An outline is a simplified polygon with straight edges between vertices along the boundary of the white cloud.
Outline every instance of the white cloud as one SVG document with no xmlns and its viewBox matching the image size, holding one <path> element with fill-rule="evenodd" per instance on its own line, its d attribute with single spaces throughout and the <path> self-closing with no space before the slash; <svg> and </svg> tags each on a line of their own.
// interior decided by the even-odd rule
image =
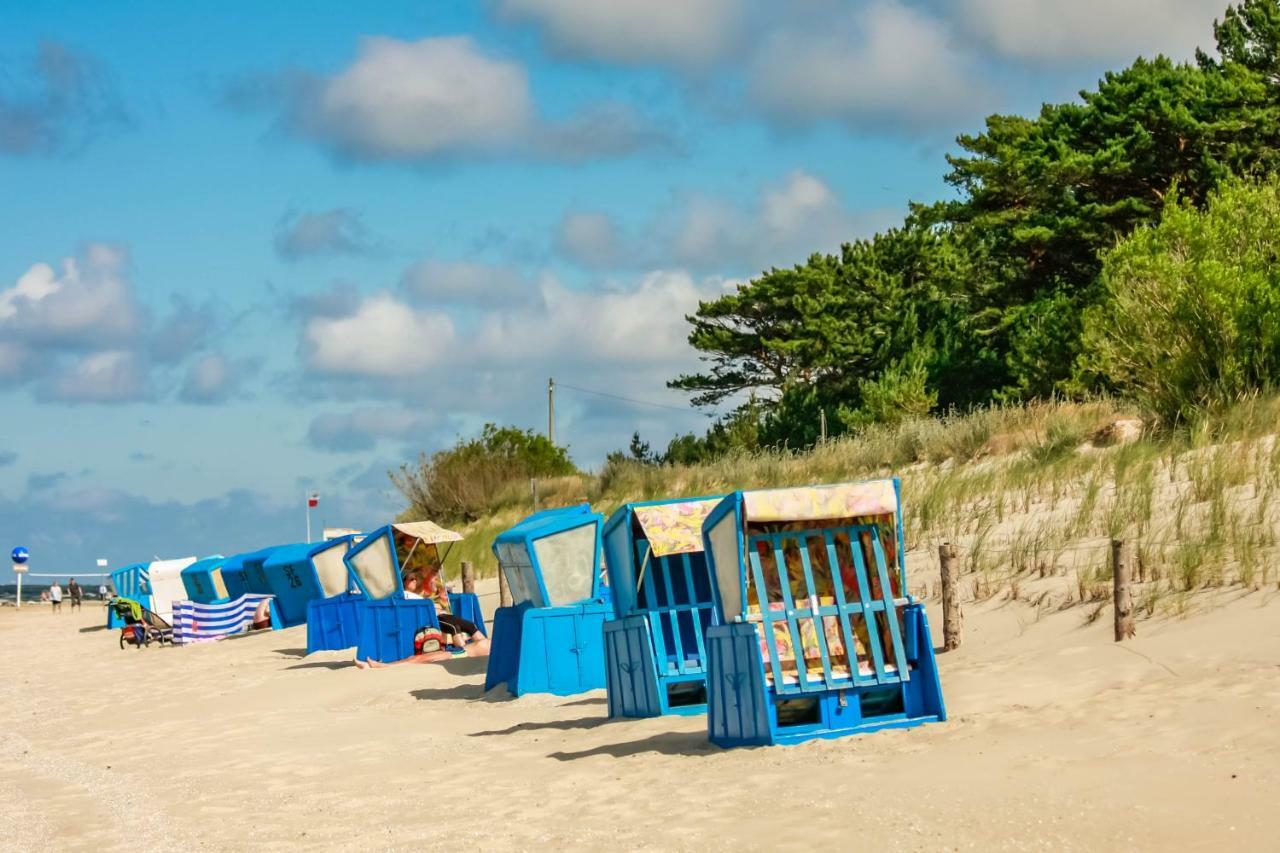
<svg viewBox="0 0 1280 853">
<path fill-rule="evenodd" d="M 343 254 L 358 254 L 369 251 L 372 246 L 358 212 L 340 208 L 314 212 L 289 212 L 278 223 L 274 241 L 277 254 L 286 260 L 295 261 L 308 257 Z"/>
<path fill-rule="evenodd" d="M 233 107 L 278 109 L 286 130 L 317 141 L 345 160 L 415 162 L 437 159 L 467 159 L 508 156 L 576 162 L 599 157 L 619 156 L 650 147 L 669 147 L 668 134 L 636 115 L 628 106 L 610 102 L 589 104 L 578 112 L 553 120 L 538 114 L 524 65 L 486 51 L 468 36 L 429 37 L 413 42 L 373 35 L 360 40 L 357 57 L 347 68 L 330 77 L 298 73 L 282 74 L 232 86 L 226 98 Z"/>
<path fill-rule="evenodd" d="M 454 344 L 454 324 L 448 315 L 426 311 L 417 311 L 386 293 L 380 293 L 363 300 L 352 314 L 336 317 L 314 317 L 306 322 L 303 347 L 308 365 L 313 371 L 333 376 L 364 376 L 386 378 L 415 376 L 439 363 Z"/>
<path fill-rule="evenodd" d="M 146 374 L 136 353 L 125 350 L 107 350 L 82 356 L 69 367 L 53 378 L 50 383 L 37 389 L 38 395 L 46 399 L 76 403 L 119 403 L 143 400 L 150 396 Z"/>
<path fill-rule="evenodd" d="M 898 130 L 945 125 L 980 113 L 990 96 L 976 71 L 976 63 L 955 42 L 946 23 L 894 0 L 877 0 L 849 8 L 843 15 L 835 11 L 818 26 L 779 26 L 766 35 L 750 61 L 748 73 L 749 98 L 766 114 L 779 121 L 807 123 L 829 119 L 841 120 L 855 131 Z"/>
<path fill-rule="evenodd" d="M 731 42 L 743 14 L 743 3 L 739 0 L 498 0 L 496 7 L 499 16 L 507 20 L 532 22 L 540 26 L 553 46 L 562 53 L 615 63 L 673 62 L 685 64 L 700 64 L 719 57 Z"/>
<path fill-rule="evenodd" d="M 430 259 L 412 264 L 402 277 L 402 286 L 412 297 L 426 304 L 461 306 L 475 305 L 482 306 L 525 301 L 539 296 L 536 286 L 514 267 L 462 261 L 445 261 Z"/>
<path fill-rule="evenodd" d="M 241 384 L 258 366 L 255 362 L 244 360 L 232 360 L 219 353 L 213 353 L 201 357 L 190 364 L 177 397 L 184 402 L 199 404 L 214 404 L 224 402 L 235 394 Z"/>
<path fill-rule="evenodd" d="M 87 245 L 77 257 L 64 259 L 60 273 L 47 263 L 35 263 L 10 288 L 0 291 L 0 335 L 32 346 L 57 345 L 88 349 L 125 341 L 137 334 L 144 318 L 135 296 L 125 277 L 128 260 L 127 252 L 119 247 L 95 243 Z"/>
<path fill-rule="evenodd" d="M 956 0 L 947 6 L 953 19 L 966 33 L 1007 57 L 1032 64 L 1091 61 L 1129 62 L 1138 55 L 1162 54 L 1189 59 L 1197 46 L 1212 46 L 1212 21 L 1221 16 L 1226 4 L 1223 0 L 1102 0 Z"/>
<path fill-rule="evenodd" d="M 835 251 L 842 243 L 866 236 L 900 217 L 901 211 L 854 211 L 845 206 L 834 190 L 823 180 L 803 170 L 795 170 L 778 181 L 764 185 L 750 203 L 740 204 L 702 194 L 688 194 L 657 215 L 634 236 L 626 236 L 610 216 L 600 212 L 571 212 L 562 219 L 555 240 L 557 249 L 566 257 L 587 268 L 651 268 L 666 263 L 697 270 L 751 274 L 769 267 L 802 262 L 813 251 Z"/>
<path fill-rule="evenodd" d="M 557 250 L 563 255 L 588 268 L 600 269 L 612 267 L 621 260 L 623 252 L 618 226 L 609 215 L 596 211 L 566 213 L 560 222 L 555 241 Z"/>
<path fill-rule="evenodd" d="M 457 153 L 505 146 L 513 136 L 522 134 L 533 113 L 526 71 L 517 63 L 484 54 L 469 37 L 426 38 L 412 43 L 384 37 L 366 37 L 361 40 L 358 58 L 348 69 L 323 82 L 314 100 L 314 112 L 305 118 L 311 131 L 329 138 L 350 154 L 385 159 L 411 159 L 440 152 Z"/>
</svg>

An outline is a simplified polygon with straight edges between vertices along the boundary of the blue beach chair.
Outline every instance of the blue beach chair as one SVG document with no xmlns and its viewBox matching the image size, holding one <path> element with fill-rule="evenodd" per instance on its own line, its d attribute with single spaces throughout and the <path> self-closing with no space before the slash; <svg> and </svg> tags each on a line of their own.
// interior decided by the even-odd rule
<svg viewBox="0 0 1280 853">
<path fill-rule="evenodd" d="M 715 598 L 724 623 L 707 630 L 708 733 L 711 741 L 721 746 L 784 744 L 945 720 L 945 707 L 924 607 L 906 594 L 899 483 L 896 479 L 837 485 L 737 492 L 726 497 L 707 517 L 702 531 L 712 572 Z"/>
<path fill-rule="evenodd" d="M 535 513 L 496 537 L 492 548 L 512 593 L 513 605 L 499 608 L 494 615 L 494 636 L 487 667 L 485 690 L 504 683 L 514 697 L 527 693 L 575 694 L 604 687 L 604 663 L 600 629 L 612 608 L 600 569 L 601 515 L 585 504 Z"/>
<path fill-rule="evenodd" d="M 308 619 L 308 605 L 311 601 L 347 593 L 350 587 L 349 575 L 344 558 L 352 543 L 352 536 L 347 535 L 324 541 L 283 546 L 272 551 L 262 564 L 267 582 L 284 626 L 289 627 L 306 623 Z"/>
<path fill-rule="evenodd" d="M 227 558 L 220 555 L 216 555 L 198 560 L 182 570 L 181 576 L 188 600 L 202 604 L 215 603 L 229 600 L 226 584 L 223 579 L 222 567 Z"/>
<path fill-rule="evenodd" d="M 420 560 L 433 565 L 442 563 L 448 552 L 441 553 L 438 546 L 462 540 L 462 536 L 428 521 L 390 524 L 375 530 L 346 554 L 344 560 L 362 596 L 356 607 L 358 626 L 357 658 L 391 663 L 414 655 L 414 635 L 424 628 L 440 628 L 435 606 L 430 599 L 405 598 L 402 570 Z M 449 593 L 450 605 L 455 614 L 475 624 L 482 632 L 486 631 L 477 596 L 472 593 Z"/>
<path fill-rule="evenodd" d="M 669 713 L 696 714 L 706 711 L 706 632 L 718 622 L 701 534 L 703 520 L 720 500 L 719 496 L 627 504 L 615 512 L 604 527 L 604 545 L 616 617 L 604 624 L 609 714 L 615 717 L 650 717 Z"/>
<path fill-rule="evenodd" d="M 122 567 L 110 573 L 111 583 L 116 596 L 138 602 L 144 608 L 150 609 L 152 601 L 147 569 L 148 564 L 134 563 Z M 120 629 L 126 624 L 114 608 L 108 608 L 108 629 Z"/>
</svg>

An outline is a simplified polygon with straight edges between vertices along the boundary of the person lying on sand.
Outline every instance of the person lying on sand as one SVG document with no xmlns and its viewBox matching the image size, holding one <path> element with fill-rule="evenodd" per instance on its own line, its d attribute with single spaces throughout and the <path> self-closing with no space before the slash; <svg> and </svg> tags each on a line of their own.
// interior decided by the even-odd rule
<svg viewBox="0 0 1280 853">
<path fill-rule="evenodd" d="M 448 592 L 440 577 L 440 569 L 437 565 L 422 572 L 415 571 L 405 576 L 403 582 L 405 599 L 431 598 L 435 605 L 441 631 L 423 630 L 415 640 L 415 647 L 420 651 L 413 656 L 390 663 L 356 660 L 356 665 L 361 668 L 376 668 L 405 663 L 434 663 L 458 657 L 483 657 L 489 654 L 490 642 L 474 623 L 452 614 Z M 443 645 L 452 645 L 461 651 L 447 651 Z"/>
</svg>

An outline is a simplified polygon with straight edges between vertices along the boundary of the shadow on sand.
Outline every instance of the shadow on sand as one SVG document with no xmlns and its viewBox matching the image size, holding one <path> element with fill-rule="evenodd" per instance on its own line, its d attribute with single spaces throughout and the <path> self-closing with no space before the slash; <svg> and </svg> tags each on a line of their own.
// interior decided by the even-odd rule
<svg viewBox="0 0 1280 853">
<path fill-rule="evenodd" d="M 282 656 L 300 659 L 306 657 L 308 651 L 304 648 L 286 648 L 273 650 L 277 654 Z"/>
<path fill-rule="evenodd" d="M 90 633 L 109 630 L 106 625 L 95 625 L 97 626 L 84 627 L 79 629 L 79 633 Z"/>
<path fill-rule="evenodd" d="M 668 732 L 633 741 L 606 744 L 582 751 L 551 753 L 548 757 L 561 761 L 571 761 L 599 756 L 610 756 L 617 759 L 650 752 L 667 755 L 676 755 L 694 757 L 704 757 L 722 751 L 707 740 L 707 734 L 702 731 L 697 732 Z"/>
<path fill-rule="evenodd" d="M 448 688 L 424 688 L 410 691 L 410 695 L 416 699 L 424 701 L 449 700 L 484 701 L 497 702 L 506 701 L 508 697 L 504 696 L 490 696 L 485 693 L 482 685 L 474 684 L 461 684 Z"/>
<path fill-rule="evenodd" d="M 523 722 L 504 729 L 474 732 L 469 735 L 475 737 L 502 736 L 525 732 L 551 730 L 570 731 L 591 730 L 612 722 L 620 722 L 606 717 L 588 717 L 566 720 L 555 720 L 540 722 Z"/>
<path fill-rule="evenodd" d="M 333 670 L 343 669 L 355 666 L 354 661 L 348 660 L 346 661 L 316 661 L 292 665 L 285 668 L 288 670 L 297 670 L 323 668 Z"/>
</svg>

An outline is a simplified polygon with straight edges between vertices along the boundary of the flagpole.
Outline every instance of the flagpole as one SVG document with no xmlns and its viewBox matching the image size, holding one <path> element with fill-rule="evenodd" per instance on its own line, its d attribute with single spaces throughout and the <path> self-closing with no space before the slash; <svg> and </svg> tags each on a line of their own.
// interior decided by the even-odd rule
<svg viewBox="0 0 1280 853">
<path fill-rule="evenodd" d="M 304 493 L 304 500 L 306 507 L 306 541 L 309 545 L 312 541 L 311 532 L 311 523 L 310 519 L 311 499 L 310 492 Z"/>
</svg>

